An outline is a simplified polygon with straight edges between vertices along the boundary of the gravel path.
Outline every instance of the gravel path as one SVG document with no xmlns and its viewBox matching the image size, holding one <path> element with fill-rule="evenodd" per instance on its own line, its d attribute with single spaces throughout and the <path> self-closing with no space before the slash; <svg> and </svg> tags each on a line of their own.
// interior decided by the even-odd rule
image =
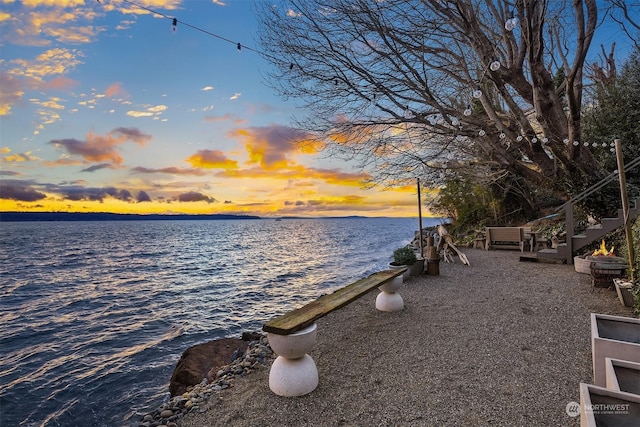
<svg viewBox="0 0 640 427">
<path fill-rule="evenodd" d="M 318 321 L 318 341 L 311 354 L 318 367 L 320 383 L 315 392 L 296 398 L 279 397 L 269 390 L 267 367 L 237 379 L 233 387 L 210 399 L 206 413 L 186 415 L 180 422 L 180 427 L 235 426 L 579 426 L 579 418 L 570 418 L 565 411 L 567 403 L 579 400 L 579 382 L 592 382 L 589 312 L 632 316 L 631 310 L 620 305 L 613 290 L 592 287 L 589 275 L 575 273 L 573 266 L 519 261 L 520 252 L 465 249 L 471 265 L 440 263 L 440 276 L 422 276 L 407 280 L 400 292 L 405 302 L 405 310 L 385 314 L 375 309 L 375 291 Z"/>
</svg>

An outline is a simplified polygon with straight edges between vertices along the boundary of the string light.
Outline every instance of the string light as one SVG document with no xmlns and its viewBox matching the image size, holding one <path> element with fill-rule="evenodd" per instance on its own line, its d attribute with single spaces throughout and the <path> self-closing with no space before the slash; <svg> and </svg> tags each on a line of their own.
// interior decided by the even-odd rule
<svg viewBox="0 0 640 427">
<path fill-rule="evenodd" d="M 265 57 L 278 61 L 279 59 L 253 48 L 246 46 L 204 29 L 180 20 L 181 24 L 200 32 L 234 45 L 238 51 L 247 50 L 257 53 Z M 145 6 L 136 3 L 130 0 L 122 0 L 122 1 L 140 9 L 145 10 L 153 14 L 158 15 L 170 19 L 172 23 L 171 27 L 173 32 L 177 32 L 178 19 L 167 15 L 163 13 Z M 516 27 L 519 21 L 514 16 L 513 12 L 509 12 L 508 18 L 505 22 L 505 29 L 512 32 Z M 495 60 L 490 63 L 488 68 L 492 71 L 498 71 L 501 67 L 501 63 Z M 482 92 L 479 87 L 472 92 L 472 96 L 477 99 L 482 98 Z M 464 116 L 470 116 L 472 112 L 471 106 L 467 104 L 467 108 L 463 112 Z M 404 116 L 409 119 L 413 114 L 407 105 Z M 482 128 L 479 132 L 479 136 L 483 137 L 486 136 L 486 131 Z M 521 142 L 523 139 L 523 135 L 516 136 L 516 141 Z M 432 125 L 435 125 L 436 121 L 432 117 L 428 119 Z M 502 131 L 498 138 L 503 139 L 507 137 Z M 289 64 L 289 70 L 293 70 L 295 65 L 293 62 Z M 460 142 L 464 137 L 457 134 L 456 139 Z M 454 118 L 451 123 L 455 125 L 460 122 Z M 530 142 L 537 143 L 537 137 L 533 137 Z M 484 79 L 487 69 L 485 69 L 480 80 Z M 541 142 L 548 143 L 548 138 L 544 137 Z M 441 119 L 436 122 L 442 125 L 445 120 Z M 580 145 L 579 141 L 573 141 L 574 146 Z M 334 79 L 334 85 L 338 85 L 338 79 Z M 566 137 L 563 141 L 567 145 L 569 141 Z M 583 142 L 585 147 L 589 146 L 589 142 Z M 607 143 L 602 143 L 603 148 L 607 146 Z M 593 143 L 592 146 L 597 147 L 598 143 Z M 100 4 L 102 4 L 100 0 L 96 0 Z M 375 93 L 372 98 L 375 100 Z M 615 146 L 612 142 L 611 147 Z M 616 150 L 611 148 L 612 152 Z"/>
<path fill-rule="evenodd" d="M 258 54 L 271 59 L 275 61 L 279 61 L 279 59 L 253 48 L 241 44 L 241 43 L 234 41 L 199 27 L 180 20 L 180 24 L 228 43 L 235 45 L 238 51 L 244 49 Z M 147 11 L 151 13 L 172 20 L 172 31 L 176 33 L 177 29 L 178 19 L 170 16 L 146 6 L 141 5 L 130 0 L 122 0 L 122 2 L 129 4 L 137 8 Z M 289 69 L 293 69 L 293 64 L 291 64 Z M 101 4 L 100 0 L 96 1 Z"/>
</svg>

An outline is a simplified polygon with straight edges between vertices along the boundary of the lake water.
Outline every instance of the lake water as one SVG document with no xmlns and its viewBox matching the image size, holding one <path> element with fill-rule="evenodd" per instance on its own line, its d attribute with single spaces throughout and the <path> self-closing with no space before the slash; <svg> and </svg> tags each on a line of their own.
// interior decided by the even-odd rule
<svg viewBox="0 0 640 427">
<path fill-rule="evenodd" d="M 174 367 L 182 352 L 189 346 L 222 337 L 239 337 L 242 331 L 259 330 L 265 321 L 335 289 L 387 267 L 394 249 L 409 243 L 418 227 L 418 219 L 374 218 L 339 219 L 241 220 L 200 221 L 9 222 L 0 225 L 0 426 L 91 426 L 136 425 L 142 414 L 152 411 L 168 398 L 168 383 Z M 425 227 L 441 223 L 438 219 L 422 219 Z"/>
</svg>

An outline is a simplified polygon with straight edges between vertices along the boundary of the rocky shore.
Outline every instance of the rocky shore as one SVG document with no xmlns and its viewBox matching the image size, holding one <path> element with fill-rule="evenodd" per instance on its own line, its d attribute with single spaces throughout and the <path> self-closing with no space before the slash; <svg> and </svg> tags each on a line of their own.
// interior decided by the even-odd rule
<svg viewBox="0 0 640 427">
<path fill-rule="evenodd" d="M 205 405 L 212 396 L 232 387 L 236 378 L 244 376 L 255 370 L 266 366 L 271 363 L 274 355 L 268 343 L 266 335 L 258 333 L 249 333 L 251 339 L 242 351 L 235 350 L 231 357 L 231 363 L 217 367 L 216 371 L 208 373 L 198 384 L 186 386 L 184 392 L 174 396 L 165 404 L 156 410 L 143 416 L 139 424 L 140 427 L 177 427 L 177 422 L 189 413 L 206 412 Z M 187 350 L 183 355 L 174 372 L 174 378 L 184 359 L 184 355 L 193 355 L 193 349 L 199 346 L 194 346 Z M 225 343 L 227 339 L 212 341 L 211 343 Z M 213 361 L 211 365 L 217 365 Z M 196 353 L 195 358 L 199 358 Z"/>
</svg>

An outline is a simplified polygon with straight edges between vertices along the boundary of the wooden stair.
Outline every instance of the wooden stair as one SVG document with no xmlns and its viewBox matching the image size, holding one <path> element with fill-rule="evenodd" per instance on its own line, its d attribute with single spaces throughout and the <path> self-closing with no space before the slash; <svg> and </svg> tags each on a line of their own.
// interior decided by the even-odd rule
<svg viewBox="0 0 640 427">
<path fill-rule="evenodd" d="M 624 225 L 624 217 L 623 210 L 619 209 L 617 218 L 603 218 L 600 224 L 587 228 L 584 234 L 571 235 L 571 245 L 565 243 L 559 245 L 557 249 L 544 249 L 537 251 L 537 258 L 540 260 L 560 260 L 569 264 L 573 264 L 573 254 L 580 249 L 601 238 L 608 233 Z M 631 205 L 629 211 L 629 221 L 632 221 L 636 216 L 640 215 L 640 199 L 636 199 Z M 567 217 L 567 232 L 573 228 L 573 214 L 571 205 L 569 205 L 566 211 Z"/>
</svg>

